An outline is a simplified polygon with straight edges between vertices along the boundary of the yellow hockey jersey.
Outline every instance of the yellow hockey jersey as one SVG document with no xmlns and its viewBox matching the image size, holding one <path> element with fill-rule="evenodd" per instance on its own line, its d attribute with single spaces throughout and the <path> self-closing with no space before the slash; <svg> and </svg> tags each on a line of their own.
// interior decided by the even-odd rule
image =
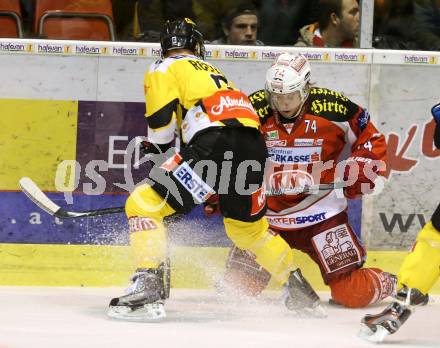
<svg viewBox="0 0 440 348">
<path fill-rule="evenodd" d="M 149 70 L 145 75 L 144 83 L 146 102 L 146 115 L 148 122 L 148 138 L 150 142 L 161 144 L 167 144 L 175 138 L 176 130 L 180 132 L 182 143 L 187 143 L 198 133 L 210 127 L 250 127 L 259 129 L 260 125 L 259 119 L 246 95 L 235 88 L 219 69 L 195 56 L 191 55 L 178 55 L 159 60 L 152 64 Z"/>
</svg>

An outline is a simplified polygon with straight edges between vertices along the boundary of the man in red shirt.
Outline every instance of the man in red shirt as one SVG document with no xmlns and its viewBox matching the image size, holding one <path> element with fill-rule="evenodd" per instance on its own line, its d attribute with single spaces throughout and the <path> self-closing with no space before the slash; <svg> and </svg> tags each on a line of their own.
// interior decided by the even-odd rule
<svg viewBox="0 0 440 348">
<path fill-rule="evenodd" d="M 265 181 L 266 189 L 284 192 L 300 187 L 335 182 L 342 176 L 346 186 L 343 190 L 329 190 L 316 192 L 312 194 L 287 194 L 267 197 L 268 210 L 266 214 L 272 233 L 279 235 L 293 248 L 307 253 L 320 268 L 324 282 L 330 287 L 332 299 L 345 307 L 363 307 L 395 294 L 396 277 L 377 268 L 362 268 L 366 255 L 364 248 L 348 223 L 347 208 L 347 199 L 354 199 L 373 191 L 375 178 L 383 173 L 386 150 L 385 137 L 373 126 L 367 111 L 340 93 L 329 89 L 310 86 L 310 65 L 305 56 L 285 53 L 279 56 L 267 73 L 265 88 L 248 96 L 262 120 L 262 131 L 266 141 L 269 157 L 266 167 Z M 233 247 L 228 259 L 224 281 L 226 287 L 237 288 L 249 295 L 257 295 L 265 288 L 270 278 L 269 274 L 254 262 L 254 255 Z"/>
<path fill-rule="evenodd" d="M 300 29 L 300 37 L 294 46 L 333 47 L 357 47 L 357 43 L 360 24 L 360 14 L 359 5 L 357 0 L 321 0 L 319 6 L 318 22 L 306 26 Z"/>
</svg>

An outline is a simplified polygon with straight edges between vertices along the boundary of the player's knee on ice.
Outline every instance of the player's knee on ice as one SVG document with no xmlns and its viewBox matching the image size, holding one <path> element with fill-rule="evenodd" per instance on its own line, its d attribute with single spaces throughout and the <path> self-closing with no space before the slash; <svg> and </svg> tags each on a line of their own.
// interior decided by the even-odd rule
<svg viewBox="0 0 440 348">
<path fill-rule="evenodd" d="M 360 268 L 343 274 L 328 282 L 331 290 L 332 299 L 341 305 L 350 308 L 361 308 L 377 302 L 388 296 L 395 294 L 397 281 L 395 276 L 375 268 Z"/>
</svg>

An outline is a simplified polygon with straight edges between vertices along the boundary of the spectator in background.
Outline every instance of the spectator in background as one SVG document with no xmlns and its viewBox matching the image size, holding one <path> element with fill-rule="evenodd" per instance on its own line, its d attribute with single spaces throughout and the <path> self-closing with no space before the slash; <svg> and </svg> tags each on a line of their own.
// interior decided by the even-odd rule
<svg viewBox="0 0 440 348">
<path fill-rule="evenodd" d="M 211 41 L 221 36 L 222 36 L 221 21 L 232 8 L 237 6 L 237 0 L 193 0 L 193 8 L 198 25 L 201 29 L 203 33 L 205 40 Z"/>
<path fill-rule="evenodd" d="M 415 0 L 414 3 L 414 40 L 416 40 L 422 50 L 440 51 L 440 0 Z"/>
<path fill-rule="evenodd" d="M 356 0 L 320 0 L 319 4 L 318 23 L 314 23 L 306 26 L 300 29 L 300 38 L 294 46 L 339 47 L 358 47 L 358 36 L 360 25 L 360 14 L 359 5 Z"/>
<path fill-rule="evenodd" d="M 258 38 L 262 40 L 266 45 L 291 45 L 297 41 L 299 36 L 299 30 L 307 24 L 317 21 L 318 9 L 319 0 L 263 0 L 259 12 L 259 23 Z"/>
<path fill-rule="evenodd" d="M 398 1 L 390 0 L 375 0 L 374 13 L 373 42 L 373 47 L 383 49 L 406 49 L 417 50 L 419 46 L 413 37 L 414 29 L 414 7 L 413 0 L 402 0 Z"/>
<path fill-rule="evenodd" d="M 20 0 L 20 5 L 22 13 L 23 24 L 23 28 L 25 37 L 33 36 L 32 35 L 33 31 L 33 27 L 35 8 L 35 1 L 31 0 Z"/>
<path fill-rule="evenodd" d="M 113 8 L 117 6 L 120 11 L 122 8 L 130 6 L 130 10 L 124 9 L 127 14 L 131 16 L 130 21 L 122 31 L 121 36 L 123 40 L 132 41 L 159 42 L 160 32 L 162 30 L 163 24 L 166 20 L 174 20 L 186 17 L 195 19 L 192 0 L 182 0 L 178 1 L 168 0 L 113 0 Z"/>
<path fill-rule="evenodd" d="M 214 44 L 249 45 L 263 45 L 263 42 L 257 40 L 258 18 L 256 7 L 250 2 L 245 2 L 230 10 L 222 22 L 222 28 L 224 36 L 221 38 L 210 42 Z"/>
<path fill-rule="evenodd" d="M 132 28 L 135 8 L 137 1 L 135 0 L 112 0 L 113 18 L 114 26 L 116 34 L 118 40 L 133 40 L 132 33 Z"/>
</svg>

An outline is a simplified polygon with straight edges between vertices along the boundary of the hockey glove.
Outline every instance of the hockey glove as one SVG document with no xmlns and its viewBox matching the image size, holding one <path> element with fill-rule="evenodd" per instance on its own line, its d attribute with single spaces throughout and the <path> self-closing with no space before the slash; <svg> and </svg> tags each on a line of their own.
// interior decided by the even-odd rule
<svg viewBox="0 0 440 348">
<path fill-rule="evenodd" d="M 152 154 L 159 154 L 164 153 L 172 146 L 172 142 L 165 144 L 156 144 L 145 140 L 140 143 L 140 148 L 141 152 L 145 155 Z"/>
<path fill-rule="evenodd" d="M 433 106 L 431 110 L 431 112 L 434 118 L 437 123 L 440 123 L 440 101 L 439 103 Z"/>
<path fill-rule="evenodd" d="M 434 143 L 437 148 L 440 149 L 440 101 L 439 103 L 433 106 L 431 110 L 431 112 L 436 122 L 436 127 L 434 135 Z"/>
<path fill-rule="evenodd" d="M 355 180 L 353 184 L 344 188 L 344 194 L 347 198 L 352 199 L 360 198 L 362 194 L 367 194 L 373 192 L 375 186 L 374 181 L 378 175 L 376 174 L 380 169 L 378 165 L 372 165 L 372 160 L 378 160 L 378 157 L 370 151 L 362 149 L 358 151 L 353 152 L 351 157 L 347 159 L 344 174 L 344 182 L 351 182 Z M 357 177 L 353 178 L 357 171 L 355 169 L 356 165 L 358 169 Z"/>
<path fill-rule="evenodd" d="M 212 195 L 203 203 L 204 207 L 204 212 L 207 217 L 210 217 L 217 214 L 220 214 L 220 210 L 219 197 L 217 194 L 213 194 L 215 195 Z"/>
</svg>

